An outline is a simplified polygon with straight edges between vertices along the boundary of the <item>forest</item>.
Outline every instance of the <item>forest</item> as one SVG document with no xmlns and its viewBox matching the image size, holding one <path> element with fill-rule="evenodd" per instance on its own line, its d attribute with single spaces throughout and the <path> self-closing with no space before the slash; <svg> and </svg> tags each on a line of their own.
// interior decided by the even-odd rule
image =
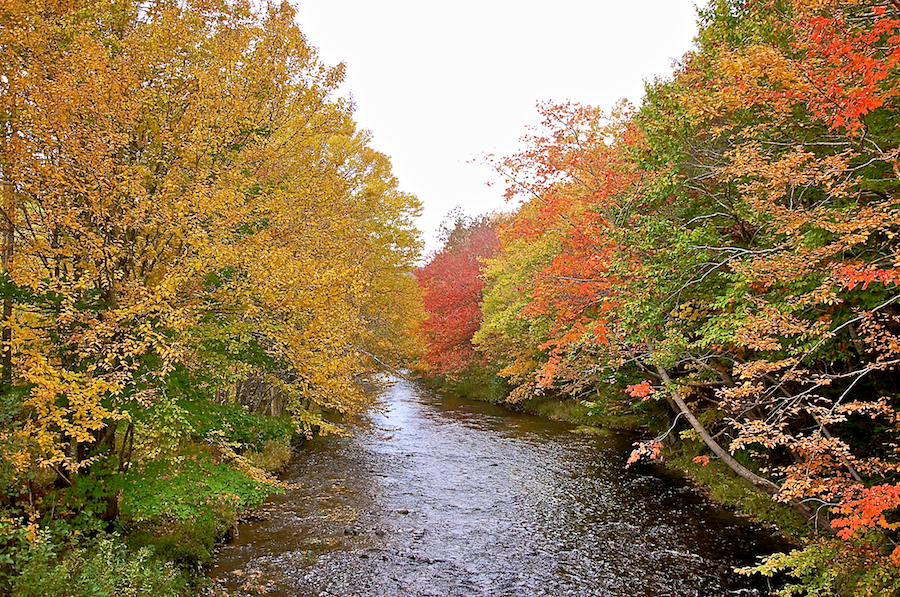
<svg viewBox="0 0 900 597">
<path fill-rule="evenodd" d="M 414 354 L 418 291 L 410 274 L 421 249 L 414 220 L 421 206 L 415 197 L 400 191 L 386 156 L 370 148 L 370 135 L 354 123 L 352 103 L 334 93 L 344 77 L 344 65 L 324 66 L 295 23 L 295 11 L 287 2 L 256 9 L 242 1 L 11 0 L 0 4 L 0 188 L 2 195 L 2 396 L 0 414 L 0 593 L 19 595 L 193 595 L 205 590 L 196 574 L 211 563 L 215 542 L 226 534 L 243 511 L 280 487 L 272 473 L 290 456 L 293 440 L 316 431 L 341 432 L 340 420 L 371 406 L 362 384 L 382 367 L 398 366 Z"/>
<path fill-rule="evenodd" d="M 569 401 L 604 423 L 630 414 L 647 432 L 647 439 L 636 443 L 628 462 L 686 460 L 699 478 L 715 466 L 744 480 L 771 503 L 789 507 L 807 526 L 794 551 L 771 556 L 745 573 L 791 573 L 781 595 L 892 595 L 900 593 L 900 485 L 897 442 L 900 429 L 900 182 L 900 3 L 853 0 L 717 0 L 700 10 L 696 47 L 665 77 L 648 82 L 641 105 L 619 104 L 609 111 L 573 103 L 538 105 L 543 122 L 528 135 L 523 151 L 490 161 L 505 178 L 513 212 L 472 217 L 456 212 L 445 225 L 443 246 L 416 273 L 424 298 L 425 370 L 447 388 L 521 405 L 542 397 Z"/>
<path fill-rule="evenodd" d="M 659 461 L 684 468 L 715 491 L 738 478 L 761 510 L 784 512 L 782 530 L 798 546 L 741 571 L 783 578 L 780 595 L 900 595 L 900 376 L 900 3 L 895 0 L 713 0 L 699 10 L 696 46 L 668 75 L 648 82 L 640 106 L 621 103 L 608 110 L 575 103 L 541 103 L 541 119 L 518 154 L 488 159 L 507 182 L 508 212 L 473 216 L 452 212 L 439 249 L 420 262 L 419 199 L 402 190 L 389 161 L 354 120 L 354 103 L 339 93 L 346 67 L 324 65 L 298 26 L 289 2 L 256 4 L 243 0 L 1 0 L 0 5 L 0 343 L 0 593 L 17 596 L 219 595 L 205 576 L 217 549 L 247 511 L 286 486 L 276 475 L 305 437 L 347 434 L 354 418 L 376 406 L 370 389 L 401 370 L 455 392 L 523 408 L 544 401 L 577 409 L 598 426 L 624 426 L 641 431 L 627 466 Z"/>
</svg>

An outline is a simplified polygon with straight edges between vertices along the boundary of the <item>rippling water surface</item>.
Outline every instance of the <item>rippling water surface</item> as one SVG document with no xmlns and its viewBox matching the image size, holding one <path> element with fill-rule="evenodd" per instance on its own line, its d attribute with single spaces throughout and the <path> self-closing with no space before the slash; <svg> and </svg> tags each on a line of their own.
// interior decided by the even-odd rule
<svg viewBox="0 0 900 597">
<path fill-rule="evenodd" d="M 597 437 L 571 433 L 573 427 L 482 403 L 439 397 L 411 382 L 400 381 L 382 393 L 387 409 L 349 438 L 319 438 L 305 445 L 282 477 L 302 486 L 268 500 L 257 520 L 240 525 L 240 535 L 223 549 L 213 574 L 238 594 L 263 590 L 269 595 L 304 596 L 691 596 L 764 595 L 764 586 L 732 573 L 732 567 L 753 563 L 757 555 L 786 547 L 745 521 L 710 505 L 678 480 L 623 467 L 632 438 L 611 433 Z"/>
</svg>

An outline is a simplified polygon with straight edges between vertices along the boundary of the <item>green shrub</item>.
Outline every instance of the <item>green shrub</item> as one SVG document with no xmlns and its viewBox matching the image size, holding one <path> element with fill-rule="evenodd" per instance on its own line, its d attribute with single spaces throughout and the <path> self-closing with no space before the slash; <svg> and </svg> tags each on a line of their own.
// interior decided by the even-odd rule
<svg viewBox="0 0 900 597">
<path fill-rule="evenodd" d="M 13 516 L 6 516 L 0 515 L 0 595 L 6 594 L 10 589 L 14 580 L 20 573 L 30 546 L 29 536 L 33 535 L 35 531 L 33 527 L 28 527 L 21 518 Z"/>
<path fill-rule="evenodd" d="M 137 597 L 141 596 L 166 597 L 177 597 L 186 584 L 184 579 L 170 563 L 162 563 L 154 557 L 152 550 L 145 547 L 131 553 L 115 536 L 102 536 L 89 546 L 76 548 L 58 557 L 50 543 L 39 541 L 32 547 L 20 575 L 15 579 L 12 593 L 12 597 Z"/>
<path fill-rule="evenodd" d="M 127 539 L 129 545 L 136 549 L 150 547 L 158 556 L 175 564 L 193 574 L 198 574 L 213 564 L 216 542 L 228 527 L 226 521 L 209 517 L 183 520 L 174 520 L 161 517 L 151 521 L 143 521 L 130 527 Z M 232 516 L 231 521 L 232 526 L 236 519 Z"/>
<path fill-rule="evenodd" d="M 427 377 L 423 380 L 427 386 L 439 392 L 451 393 L 457 396 L 479 401 L 497 404 L 504 402 L 509 392 L 509 388 L 505 380 L 487 368 L 472 367 L 464 371 L 450 376 L 441 376 Z"/>
<path fill-rule="evenodd" d="M 239 444 L 245 449 L 262 450 L 265 443 L 274 440 L 282 440 L 291 441 L 296 432 L 292 420 L 287 416 L 268 416 L 252 413 L 240 404 L 232 403 L 220 403 L 208 400 L 181 400 L 177 402 L 186 413 L 186 418 L 193 430 L 195 439 L 203 439 L 213 432 L 223 432 L 227 440 Z"/>
<path fill-rule="evenodd" d="M 803 549 L 794 550 L 789 553 L 778 553 L 765 557 L 758 566 L 739 569 L 742 574 L 758 573 L 769 577 L 784 572 L 789 573 L 791 578 L 783 587 L 774 593 L 779 597 L 829 597 L 840 595 L 849 597 L 894 596 L 900 594 L 900 578 L 896 572 L 897 568 L 887 555 L 874 552 L 871 542 L 849 542 L 826 538 L 819 538 L 807 544 Z"/>
<path fill-rule="evenodd" d="M 125 475 L 125 487 L 121 503 L 122 516 L 126 520 L 143 521 L 162 516 L 183 520 L 205 516 L 222 507 L 222 503 L 235 510 L 254 507 L 262 502 L 267 495 L 280 489 L 252 478 L 229 464 L 215 461 L 201 453 L 187 457 L 179 462 L 152 461 L 133 468 Z"/>
<path fill-rule="evenodd" d="M 181 566 L 195 570 L 207 566 L 211 563 L 215 543 L 234 525 L 240 511 L 257 506 L 271 493 L 281 490 L 277 487 L 253 478 L 228 463 L 214 461 L 210 456 L 200 452 L 183 457 L 180 461 L 151 461 L 134 468 L 125 476 L 126 483 L 121 502 L 122 521 L 128 531 L 129 541 L 134 546 L 153 545 L 160 556 L 173 560 Z"/>
</svg>

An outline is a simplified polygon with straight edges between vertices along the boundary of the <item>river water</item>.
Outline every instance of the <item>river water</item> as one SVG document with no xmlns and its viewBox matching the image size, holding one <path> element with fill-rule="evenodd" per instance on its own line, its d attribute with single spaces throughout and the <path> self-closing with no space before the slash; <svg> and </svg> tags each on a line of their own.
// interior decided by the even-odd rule
<svg viewBox="0 0 900 597">
<path fill-rule="evenodd" d="M 753 563 L 757 555 L 786 548 L 762 530 L 702 499 L 681 480 L 651 467 L 623 469 L 633 437 L 610 432 L 597 437 L 573 433 L 574 427 L 487 404 L 438 396 L 412 382 L 400 381 L 382 393 L 386 411 L 374 415 L 350 437 L 319 438 L 304 445 L 282 478 L 301 486 L 269 499 L 254 521 L 240 525 L 238 537 L 222 549 L 213 575 L 236 594 L 260 594 L 297 597 L 497 596 L 502 597 L 556 596 L 746 596 L 766 594 L 763 582 L 734 574 L 733 567 Z"/>
</svg>

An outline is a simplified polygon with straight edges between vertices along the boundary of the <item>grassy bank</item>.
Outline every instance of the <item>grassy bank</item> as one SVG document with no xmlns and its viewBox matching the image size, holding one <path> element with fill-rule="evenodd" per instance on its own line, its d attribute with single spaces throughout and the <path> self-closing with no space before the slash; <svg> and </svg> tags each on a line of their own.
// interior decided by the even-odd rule
<svg viewBox="0 0 900 597">
<path fill-rule="evenodd" d="M 770 495 L 758 490 L 746 480 L 738 476 L 722 462 L 711 458 L 706 465 L 693 460 L 695 456 L 703 455 L 694 442 L 680 440 L 665 448 L 663 464 L 668 467 L 682 472 L 690 477 L 700 492 L 712 501 L 727 507 L 738 513 L 775 529 L 776 533 L 789 541 L 797 543 L 810 534 L 812 529 L 807 521 L 792 509 L 772 499 Z"/>
<path fill-rule="evenodd" d="M 268 417 L 249 412 L 239 405 L 195 399 L 161 405 L 153 416 L 167 419 L 167 424 L 156 427 L 166 432 L 154 437 L 143 434 L 130 465 L 78 475 L 70 487 L 60 483 L 53 475 L 44 474 L 32 483 L 32 510 L 25 515 L 8 509 L 0 514 L 0 594 L 15 597 L 111 597 L 121 595 L 153 595 L 157 597 L 181 597 L 216 594 L 218 589 L 207 581 L 204 573 L 214 561 L 216 546 L 234 530 L 240 515 L 280 489 L 274 476 L 289 460 L 296 435 L 290 417 Z M 117 497 L 118 515 L 112 522 L 103 516 L 111 490 Z M 113 467 L 114 462 L 98 461 L 97 466 Z"/>
</svg>

